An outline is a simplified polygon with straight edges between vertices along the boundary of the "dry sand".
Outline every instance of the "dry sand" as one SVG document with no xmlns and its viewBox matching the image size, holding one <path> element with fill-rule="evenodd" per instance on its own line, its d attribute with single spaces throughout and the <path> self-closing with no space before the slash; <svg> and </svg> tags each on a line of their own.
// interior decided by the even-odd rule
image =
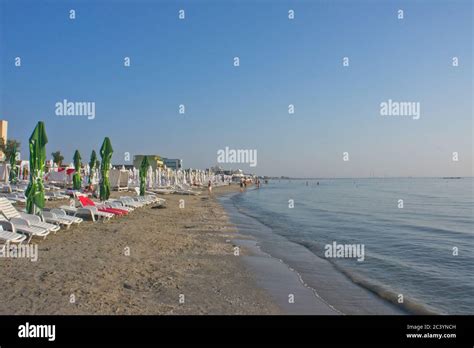
<svg viewBox="0 0 474 348">
<path fill-rule="evenodd" d="M 113 219 L 107 223 L 84 221 L 81 225 L 62 230 L 44 239 L 33 238 L 32 243 L 38 243 L 39 257 L 37 263 L 24 259 L 10 259 L 0 258 L 0 314 L 277 314 L 281 311 L 265 291 L 256 286 L 253 276 L 233 253 L 233 238 L 242 239 L 230 223 L 225 212 L 214 197 L 210 199 L 204 191 L 201 196 L 164 195 L 168 206 L 164 209 L 155 209 L 150 206 L 138 209 L 126 217 Z M 239 189 L 235 186 L 214 189 L 214 195 Z M 48 202 L 49 207 L 68 203 L 68 201 Z M 182 198 L 185 202 L 185 209 L 179 208 L 179 202 Z M 124 195 L 114 192 L 113 196 Z M 129 247 L 130 255 L 125 255 Z"/>
</svg>

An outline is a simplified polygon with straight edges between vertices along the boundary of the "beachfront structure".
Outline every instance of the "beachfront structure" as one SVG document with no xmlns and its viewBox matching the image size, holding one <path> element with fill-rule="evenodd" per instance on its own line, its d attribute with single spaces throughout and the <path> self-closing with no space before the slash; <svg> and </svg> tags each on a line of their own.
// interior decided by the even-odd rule
<svg viewBox="0 0 474 348">
<path fill-rule="evenodd" d="M 135 168 L 133 164 L 113 164 L 113 169 L 120 169 L 133 170 Z"/>
<path fill-rule="evenodd" d="M 164 165 L 168 168 L 175 170 L 181 169 L 182 167 L 182 159 L 175 159 L 163 158 Z"/>
<path fill-rule="evenodd" d="M 245 179 L 246 178 L 242 170 L 238 169 L 239 170 L 233 171 L 232 176 L 232 181 L 235 182 L 240 182 L 240 181 Z"/>
<path fill-rule="evenodd" d="M 0 138 L 3 138 L 5 144 L 7 143 L 7 139 L 8 123 L 6 120 L 0 120 Z M 4 161 L 8 159 L 5 158 L 5 155 L 1 150 L 0 153 L 0 161 Z"/>
<path fill-rule="evenodd" d="M 158 155 L 135 155 L 134 158 L 133 164 L 135 168 L 140 168 L 140 166 L 142 162 L 144 156 L 147 156 L 148 158 L 149 163 L 153 170 L 155 170 L 158 168 L 164 168 L 164 162 L 162 157 Z"/>
</svg>

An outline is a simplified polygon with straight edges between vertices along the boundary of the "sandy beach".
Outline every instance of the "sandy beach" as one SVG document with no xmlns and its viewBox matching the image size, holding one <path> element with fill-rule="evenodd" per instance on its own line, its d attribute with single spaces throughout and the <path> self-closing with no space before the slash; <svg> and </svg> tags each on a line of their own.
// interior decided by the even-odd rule
<svg viewBox="0 0 474 348">
<path fill-rule="evenodd" d="M 43 239 L 33 239 L 32 243 L 38 243 L 38 262 L 32 262 L 26 259 L 1 259 L 0 276 L 2 283 L 0 290 L 0 314 L 280 314 L 281 310 L 266 292 L 258 287 L 253 276 L 234 253 L 233 239 L 243 239 L 229 221 L 224 210 L 215 199 L 217 195 L 238 190 L 237 186 L 215 188 L 214 197 L 209 198 L 206 192 L 198 196 L 162 195 L 167 201 L 167 208 L 157 209 L 150 206 L 135 210 L 127 217 L 113 219 L 107 223 L 86 221 L 67 230 L 63 228 L 56 234 Z M 48 208 L 68 203 L 64 201 L 48 202 Z M 186 203 L 183 209 L 178 206 L 181 199 Z M 240 255 L 246 255 L 246 248 L 241 248 Z M 125 194 L 114 192 L 111 197 Z"/>
</svg>

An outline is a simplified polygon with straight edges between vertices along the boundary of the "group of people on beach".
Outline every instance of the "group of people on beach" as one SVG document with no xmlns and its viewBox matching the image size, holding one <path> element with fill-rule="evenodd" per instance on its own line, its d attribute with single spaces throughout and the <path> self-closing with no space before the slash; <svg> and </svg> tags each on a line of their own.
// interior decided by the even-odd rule
<svg viewBox="0 0 474 348">
<path fill-rule="evenodd" d="M 240 182 L 240 192 L 244 192 L 244 191 L 247 187 L 247 180 L 243 179 L 241 179 Z M 208 193 L 211 197 L 212 193 L 212 183 L 210 179 L 208 182 Z M 260 188 L 260 181 L 257 177 L 255 184 L 256 184 L 256 188 Z M 230 186 L 230 183 L 229 184 Z"/>
</svg>

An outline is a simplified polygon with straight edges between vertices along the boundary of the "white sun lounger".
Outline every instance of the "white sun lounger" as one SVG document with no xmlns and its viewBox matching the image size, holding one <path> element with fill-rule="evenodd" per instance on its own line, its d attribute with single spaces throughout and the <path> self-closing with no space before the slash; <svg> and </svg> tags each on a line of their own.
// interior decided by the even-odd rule
<svg viewBox="0 0 474 348">
<path fill-rule="evenodd" d="M 97 207 L 86 207 L 78 208 L 70 206 L 64 205 L 63 205 L 59 207 L 59 208 L 64 210 L 66 213 L 71 214 L 75 216 L 78 215 L 90 217 L 92 221 L 96 221 L 96 217 L 97 215 L 97 220 L 102 219 L 103 221 L 108 220 L 110 220 L 113 216 L 114 218 L 114 214 L 105 212 L 102 212 L 97 209 Z"/>
<path fill-rule="evenodd" d="M 2 198 L 3 197 L 7 198 L 10 202 L 21 203 L 26 203 L 26 197 L 23 195 L 25 194 L 17 193 L 9 193 L 5 194 L 2 194 Z"/>
<path fill-rule="evenodd" d="M 50 211 L 43 211 L 42 214 L 45 221 L 49 223 L 66 226 L 67 229 L 69 229 L 73 222 L 69 219 L 65 219 L 56 215 L 56 214 Z"/>
<path fill-rule="evenodd" d="M 13 224 L 7 221 L 2 220 L 4 221 L 0 221 L 0 239 L 10 243 L 20 243 L 24 241 L 27 237 L 26 235 L 17 233 L 15 228 Z"/>
<path fill-rule="evenodd" d="M 140 192 L 139 188 L 135 188 L 135 192 L 138 194 L 135 197 L 127 196 L 127 198 L 130 198 L 138 202 L 145 204 L 162 203 L 163 205 L 166 201 L 167 200 L 157 197 L 156 198 L 155 192 L 151 191 L 147 191 L 144 193 L 148 192 L 152 194 L 147 194 L 143 196 L 140 196 Z"/>
<path fill-rule="evenodd" d="M 17 233 L 25 234 L 30 237 L 29 238 L 27 242 L 29 242 L 30 241 L 32 237 L 36 236 L 46 238 L 46 237 L 50 232 L 47 230 L 43 228 L 34 226 L 31 226 L 28 221 L 20 218 L 13 218 L 9 221 L 2 215 L 0 213 L 0 221 L 10 222 L 15 229 Z"/>
<path fill-rule="evenodd" d="M 132 201 L 139 203 L 137 204 L 146 205 L 153 204 L 154 202 L 154 200 L 150 198 L 143 196 L 138 196 L 136 197 L 128 197 L 127 199 L 131 200 Z"/>
<path fill-rule="evenodd" d="M 20 212 L 16 211 L 20 214 L 19 215 L 14 217 L 19 217 L 29 221 L 32 226 L 35 226 L 43 228 L 51 232 L 52 232 L 56 233 L 59 229 L 60 231 L 60 226 L 52 223 L 42 221 L 40 217 L 41 216 L 29 214 L 22 212 Z"/>
<path fill-rule="evenodd" d="M 99 211 L 97 206 L 86 206 L 81 209 L 85 209 L 91 211 L 91 212 L 94 216 L 98 216 L 98 218 L 102 218 L 105 222 L 105 220 L 109 220 L 115 216 L 115 214 L 107 212 L 101 211 Z"/>
<path fill-rule="evenodd" d="M 62 209 L 57 208 L 53 208 L 53 209 L 49 210 L 57 216 L 63 219 L 71 221 L 72 223 L 79 224 L 83 222 L 83 219 L 81 218 L 80 217 L 67 215 L 66 211 Z"/>
<path fill-rule="evenodd" d="M 132 197 L 127 196 L 123 196 L 118 199 L 118 201 L 119 201 L 126 206 L 129 206 L 133 208 L 139 208 L 143 207 L 146 203 L 143 203 L 133 199 Z"/>
<path fill-rule="evenodd" d="M 45 195 L 47 197 L 51 200 L 58 200 L 65 199 L 69 199 L 70 197 L 59 192 L 55 191 L 49 191 L 51 192 L 46 192 Z"/>
<path fill-rule="evenodd" d="M 22 219 L 28 221 L 31 226 L 39 227 L 46 230 L 50 232 L 56 232 L 61 228 L 58 226 L 53 224 L 47 223 L 42 221 L 40 217 L 36 215 L 33 215 L 17 211 L 15 207 L 5 198 L 0 198 L 0 211 L 8 220 L 12 220 L 13 218 L 17 218 Z"/>
<path fill-rule="evenodd" d="M 134 209 L 134 208 L 126 206 L 125 205 L 124 203 L 119 200 L 109 200 L 104 203 L 105 207 L 116 209 L 124 210 L 128 212 L 132 212 Z"/>
</svg>

